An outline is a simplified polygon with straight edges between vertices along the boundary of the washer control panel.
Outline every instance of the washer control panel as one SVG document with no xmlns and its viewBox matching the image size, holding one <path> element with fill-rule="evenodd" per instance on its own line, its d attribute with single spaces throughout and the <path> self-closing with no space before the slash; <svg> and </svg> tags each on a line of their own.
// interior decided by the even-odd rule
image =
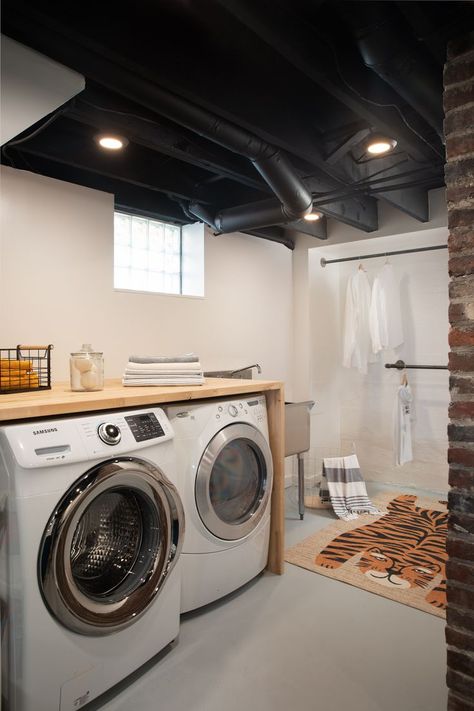
<svg viewBox="0 0 474 711">
<path fill-rule="evenodd" d="M 117 425 L 110 423 L 101 423 L 98 428 L 98 435 L 101 440 L 106 444 L 111 445 L 115 445 L 119 443 L 121 439 L 121 433 L 120 429 Z"/>
<path fill-rule="evenodd" d="M 98 457 L 107 457 L 133 453 L 143 448 L 170 440 L 174 437 L 174 431 L 162 408 L 153 408 L 103 413 L 98 415 L 58 419 L 0 428 L 0 446 L 7 442 L 18 464 L 24 468 L 38 468 L 88 460 Z"/>
<path fill-rule="evenodd" d="M 143 414 L 126 416 L 125 419 L 134 437 L 136 442 L 140 442 L 159 437 L 163 437 L 165 434 L 161 425 L 156 416 L 153 412 Z"/>
</svg>

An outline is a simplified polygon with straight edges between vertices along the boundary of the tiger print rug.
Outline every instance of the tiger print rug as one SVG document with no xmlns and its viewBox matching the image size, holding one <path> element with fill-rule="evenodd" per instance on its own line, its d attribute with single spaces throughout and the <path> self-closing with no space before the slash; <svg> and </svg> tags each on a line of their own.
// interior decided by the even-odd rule
<svg viewBox="0 0 474 711">
<path fill-rule="evenodd" d="M 363 515 L 353 521 L 338 520 L 299 543 L 286 551 L 285 560 L 301 567 L 350 584 L 441 617 L 445 617 L 446 597 L 445 566 L 446 562 L 447 511 L 446 502 L 388 491 L 373 498 L 374 505 L 387 512 L 383 516 Z"/>
</svg>

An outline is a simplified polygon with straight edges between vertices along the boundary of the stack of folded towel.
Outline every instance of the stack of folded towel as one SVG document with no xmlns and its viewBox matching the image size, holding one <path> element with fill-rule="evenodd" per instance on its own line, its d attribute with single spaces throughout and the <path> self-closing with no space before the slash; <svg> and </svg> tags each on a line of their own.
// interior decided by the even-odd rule
<svg viewBox="0 0 474 711">
<path fill-rule="evenodd" d="M 33 371 L 33 365 L 31 360 L 0 359 L 0 390 L 34 389 L 39 387 L 39 383 L 38 374 Z"/>
<path fill-rule="evenodd" d="M 123 377 L 123 385 L 127 386 L 174 385 L 202 385 L 204 381 L 202 367 L 196 354 L 187 354 L 178 356 L 142 356 L 130 355 Z"/>
</svg>

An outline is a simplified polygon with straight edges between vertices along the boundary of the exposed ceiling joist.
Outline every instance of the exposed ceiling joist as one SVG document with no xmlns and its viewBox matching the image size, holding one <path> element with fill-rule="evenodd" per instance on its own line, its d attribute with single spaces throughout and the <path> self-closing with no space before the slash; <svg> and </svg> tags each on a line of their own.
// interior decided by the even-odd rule
<svg viewBox="0 0 474 711">
<path fill-rule="evenodd" d="M 124 20 L 85 0 L 78 7 L 41 0 L 3 0 L 3 30 L 14 39 L 85 75 L 87 89 L 46 126 L 33 125 L 34 136 L 22 134 L 2 149 L 2 162 L 101 189 L 114 191 L 116 206 L 178 223 L 193 221 L 197 215 L 219 232 L 240 230 L 293 247 L 297 231 L 321 240 L 326 238 L 326 219 L 311 223 L 300 218 L 311 209 L 366 233 L 378 229 L 378 201 L 383 200 L 421 222 L 428 219 L 428 190 L 444 185 L 444 149 L 438 135 L 442 108 L 442 56 L 451 28 L 466 28 L 471 21 L 466 2 L 354 2 L 339 0 L 201 0 L 200 4 L 137 0 Z M 95 133 L 111 130 L 128 138 L 128 145 L 121 156 L 102 153 L 93 142 Z M 373 131 L 398 140 L 396 150 L 384 157 L 373 158 L 366 153 L 366 140 Z M 410 60 L 403 72 L 399 70 L 408 55 Z M 160 25 L 160 40 L 156 42 L 156 25 Z"/>
</svg>

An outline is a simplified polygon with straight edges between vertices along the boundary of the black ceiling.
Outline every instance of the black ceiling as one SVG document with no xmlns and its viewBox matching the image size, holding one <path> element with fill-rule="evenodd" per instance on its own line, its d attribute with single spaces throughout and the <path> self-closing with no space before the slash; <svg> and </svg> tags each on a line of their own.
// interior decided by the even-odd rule
<svg viewBox="0 0 474 711">
<path fill-rule="evenodd" d="M 238 215 L 244 231 L 294 247 L 294 229 L 325 239 L 326 220 L 310 224 L 300 218 L 304 211 L 285 208 L 285 192 L 292 203 L 306 194 L 321 213 L 368 233 L 378 228 L 377 200 L 383 200 L 423 222 L 429 218 L 427 190 L 444 185 L 442 77 L 447 41 L 474 28 L 473 5 L 467 2 L 346 2 L 305 0 L 136 0 L 135 4 L 3 0 L 3 33 L 84 74 L 87 88 L 63 107 L 46 126 L 44 120 L 18 137 L 36 135 L 2 148 L 2 162 L 21 168 L 114 193 L 117 207 L 180 223 L 195 221 L 197 213 L 217 229 L 231 223 L 216 217 Z M 391 156 L 367 160 L 362 144 L 371 130 L 393 136 L 399 143 Z M 101 130 L 113 130 L 129 138 L 129 146 L 118 155 L 98 150 L 92 138 Z M 179 112 L 169 104 L 182 99 Z M 261 155 L 273 163 L 262 168 Z M 257 144 L 259 159 L 252 153 Z"/>
</svg>

